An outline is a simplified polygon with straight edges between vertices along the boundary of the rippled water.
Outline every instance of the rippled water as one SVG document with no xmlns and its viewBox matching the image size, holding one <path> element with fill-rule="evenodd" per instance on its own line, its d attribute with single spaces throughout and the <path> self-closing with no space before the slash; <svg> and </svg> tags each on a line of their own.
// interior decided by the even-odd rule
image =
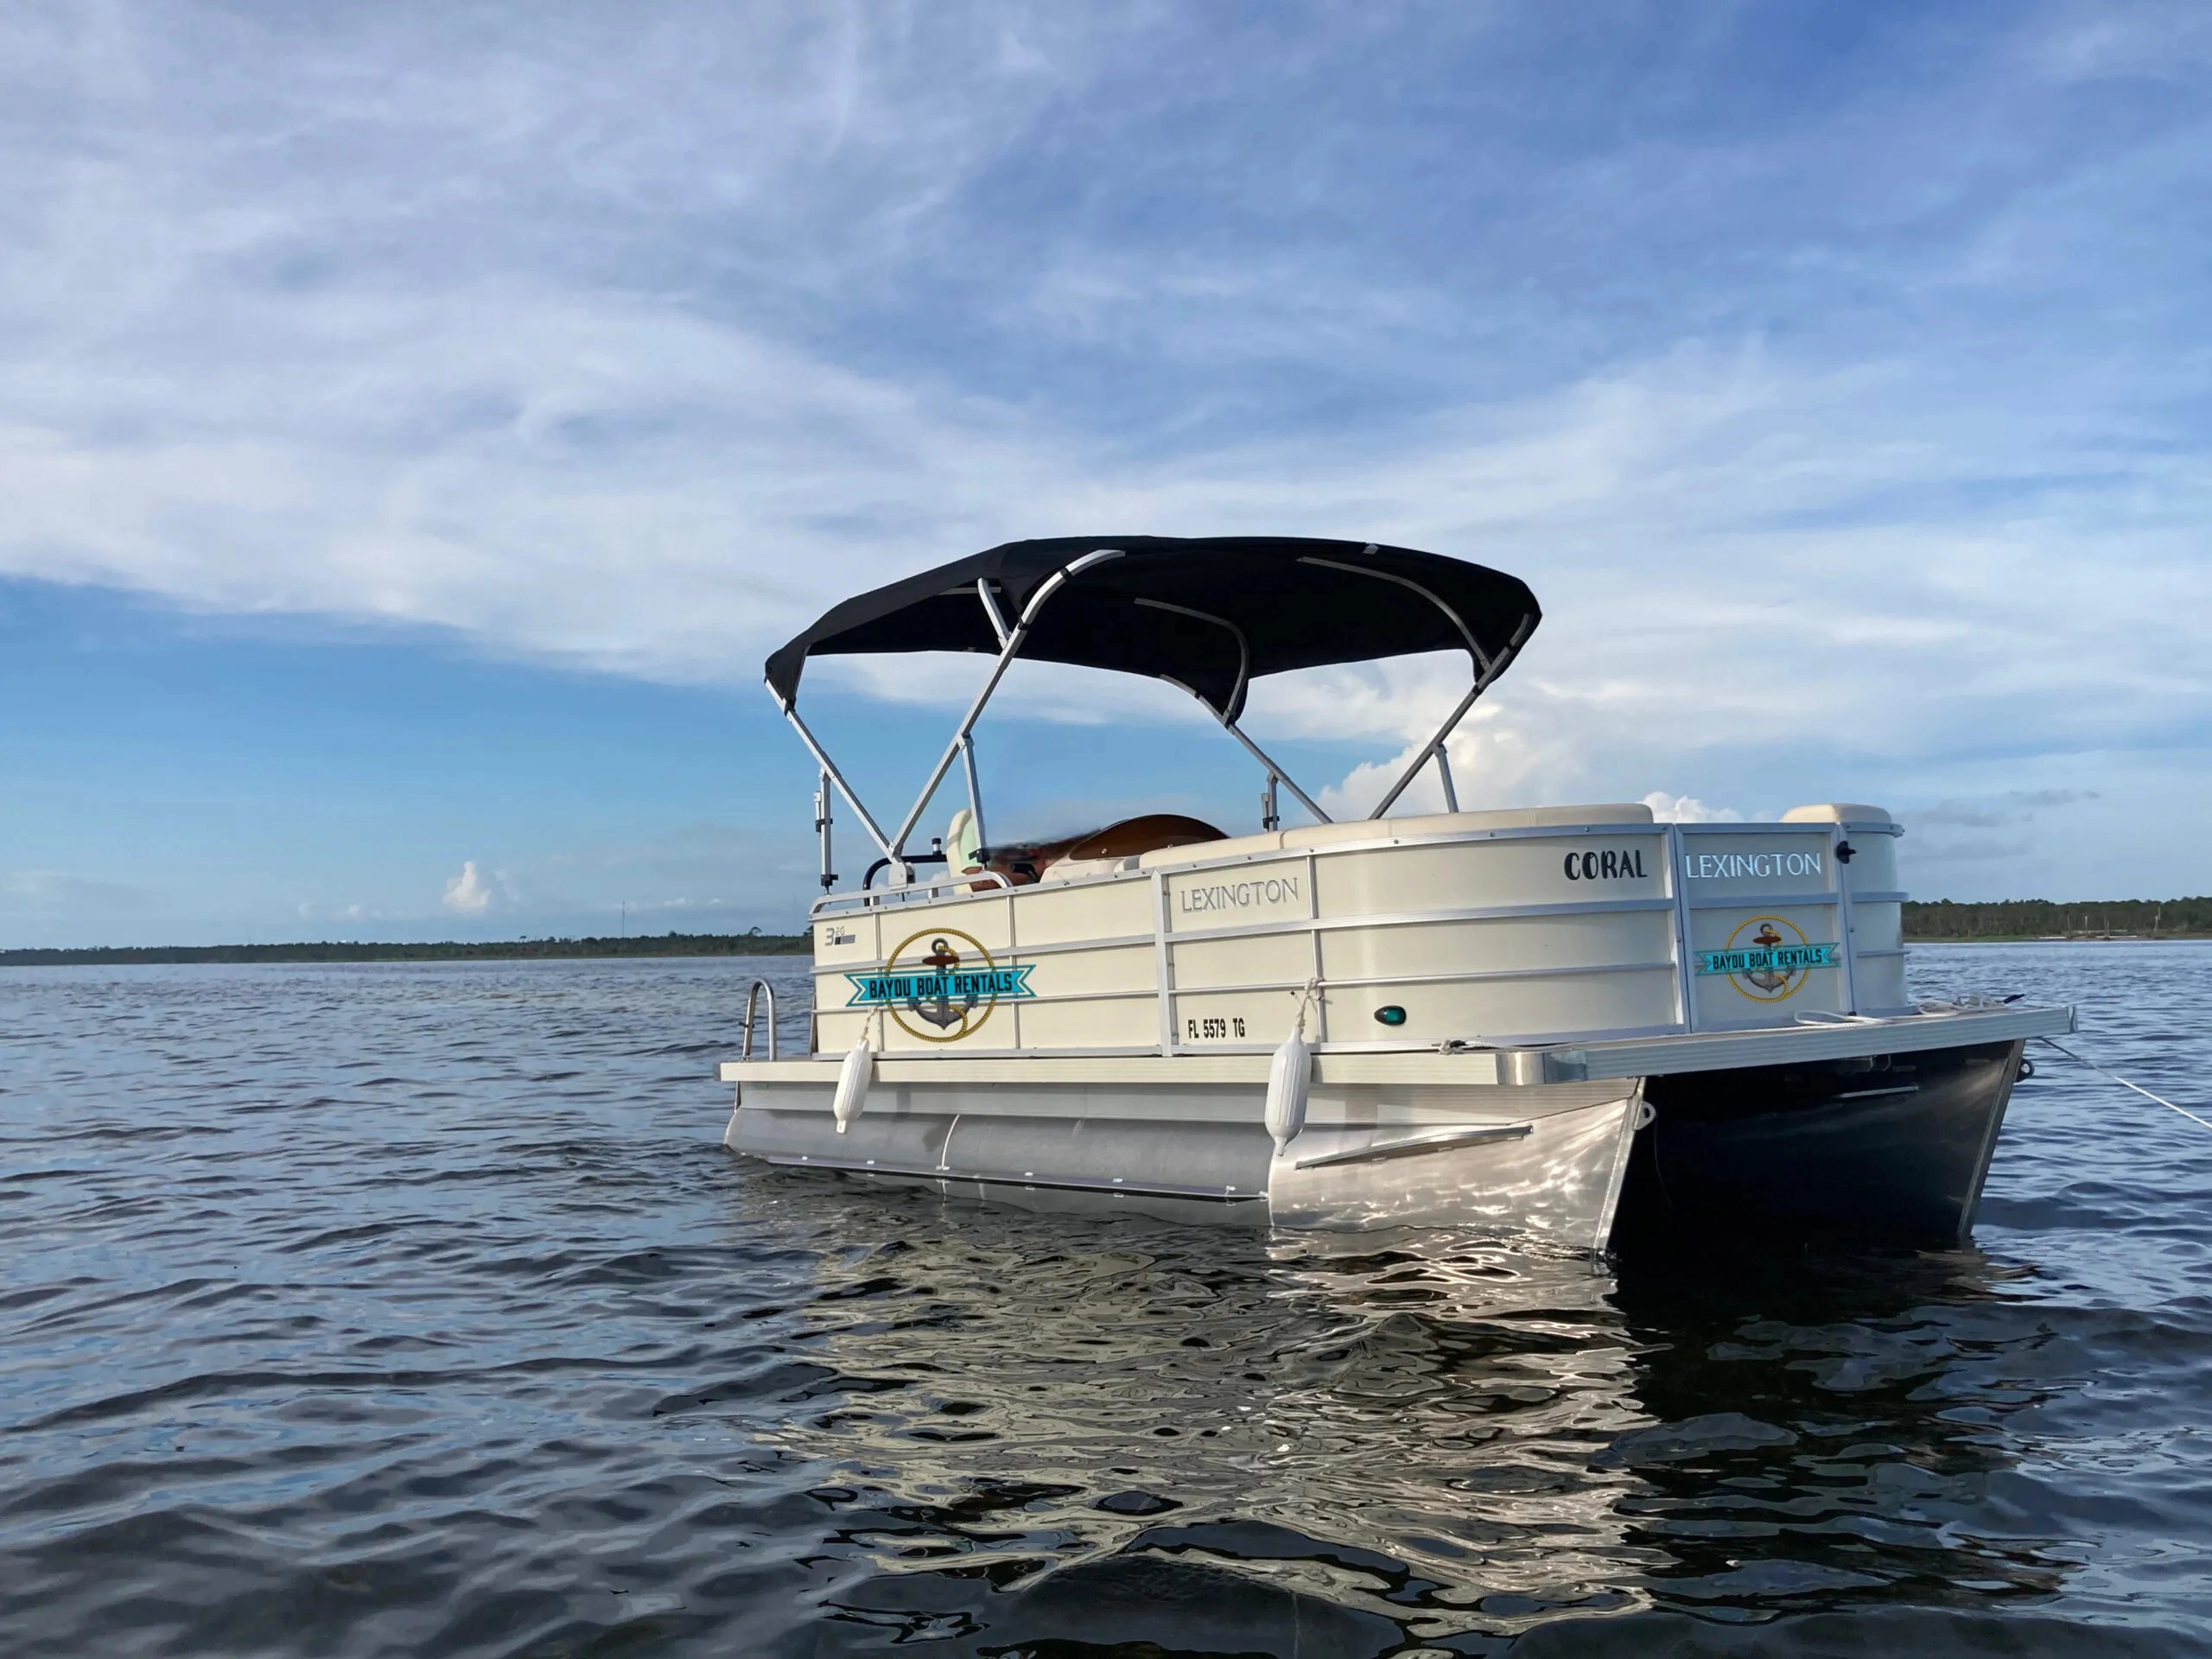
<svg viewBox="0 0 2212 1659">
<path fill-rule="evenodd" d="M 763 966 L 803 995 L 791 962 L 0 970 L 0 1643 L 9 1655 L 1135 1653 L 2212 1652 L 2212 1134 L 2050 1058 L 2015 1096 L 1973 1253 L 1630 1264 L 1618 1274 L 1446 1235 L 1281 1237 L 965 1209 L 738 1163 L 718 1145 L 728 1103 L 711 1067 L 733 1048 L 741 986 Z M 2204 1102 L 2212 948 L 1995 947 L 1916 954 L 1922 989 L 2018 989 L 2082 1006 L 2082 1050 L 2184 1102 Z"/>
</svg>

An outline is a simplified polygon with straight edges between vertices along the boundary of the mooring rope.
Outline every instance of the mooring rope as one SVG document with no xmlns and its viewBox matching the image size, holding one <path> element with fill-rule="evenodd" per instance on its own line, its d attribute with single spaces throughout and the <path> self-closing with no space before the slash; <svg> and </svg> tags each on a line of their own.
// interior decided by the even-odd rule
<svg viewBox="0 0 2212 1659">
<path fill-rule="evenodd" d="M 2048 1038 L 2035 1039 L 2087 1068 L 2152 1101 L 2179 1114 L 2202 1127 L 2212 1130 L 2212 1122 L 2128 1080 L 2091 1061 Z"/>
</svg>

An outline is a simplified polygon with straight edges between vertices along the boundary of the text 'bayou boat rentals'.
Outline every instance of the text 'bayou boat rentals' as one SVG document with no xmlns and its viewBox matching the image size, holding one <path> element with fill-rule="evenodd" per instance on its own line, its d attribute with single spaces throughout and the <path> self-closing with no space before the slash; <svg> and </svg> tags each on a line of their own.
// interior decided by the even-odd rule
<svg viewBox="0 0 2212 1659">
<path fill-rule="evenodd" d="M 1119 537 L 1015 542 L 845 601 L 768 659 L 768 687 L 821 767 L 816 811 L 825 895 L 812 906 L 815 1008 L 809 1057 L 751 1056 L 721 1068 L 739 1090 L 726 1145 L 766 1160 L 1025 1205 L 1325 1227 L 1489 1224 L 1599 1249 L 1635 1230 L 1700 1229 L 1955 1243 L 1967 1233 L 2026 1039 L 2073 1029 L 2066 1007 L 1911 1003 L 1906 993 L 1891 818 L 1870 805 L 1808 804 L 1765 823 L 1658 823 L 1643 804 L 1460 811 L 1446 740 L 1529 639 L 1541 613 L 1523 582 L 1470 563 L 1396 547 L 1312 539 Z M 1192 818 L 1151 814 L 1056 843 L 1000 844 L 987 838 L 973 728 L 1017 657 L 1166 679 L 1197 698 L 1263 772 L 1261 832 L 1235 836 Z M 1471 683 L 1427 745 L 1363 819 L 1335 822 L 1239 726 L 1251 681 L 1267 674 L 1448 649 L 1467 654 Z M 914 804 L 887 833 L 799 716 L 796 693 L 810 656 L 928 651 L 981 652 L 995 661 Z M 875 848 L 860 888 L 832 892 L 832 792 L 842 796 Z M 957 764 L 968 798 L 930 852 L 910 849 L 921 817 Z M 1446 811 L 1390 817 L 1408 785 L 1433 765 Z M 1278 791 L 1293 796 L 1313 823 L 1281 828 Z"/>
</svg>

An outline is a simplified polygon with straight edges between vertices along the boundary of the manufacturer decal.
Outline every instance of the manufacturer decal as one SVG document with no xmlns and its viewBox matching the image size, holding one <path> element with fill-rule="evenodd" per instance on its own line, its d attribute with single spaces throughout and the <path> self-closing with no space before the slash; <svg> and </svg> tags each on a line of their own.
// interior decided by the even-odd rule
<svg viewBox="0 0 2212 1659">
<path fill-rule="evenodd" d="M 1300 878 L 1293 875 L 1183 888 L 1179 894 L 1180 912 L 1187 913 L 1277 905 L 1300 899 Z"/>
<path fill-rule="evenodd" d="M 1823 874 L 1821 854 L 1816 851 L 1780 853 L 1735 853 L 1686 855 L 1683 861 L 1685 875 L 1694 880 L 1710 880 Z"/>
<path fill-rule="evenodd" d="M 1592 880 L 1645 878 L 1646 872 L 1640 849 L 1611 849 L 1568 852 L 1564 858 L 1563 870 L 1568 880 Z"/>
<path fill-rule="evenodd" d="M 1811 970 L 1840 966 L 1839 946 L 1834 943 L 1810 943 L 1796 925 L 1781 918 L 1755 917 L 1738 925 L 1722 950 L 1696 951 L 1698 975 L 1725 975 L 1742 995 L 1758 1001 L 1780 1001 L 1796 993 Z M 1745 939 L 1747 930 L 1758 930 Z"/>
<path fill-rule="evenodd" d="M 911 937 L 893 952 L 883 970 L 845 975 L 854 988 L 846 1007 L 883 1007 L 907 1033 L 928 1042 L 953 1042 L 970 1035 L 983 1024 L 1000 999 L 1030 999 L 1035 995 L 1027 982 L 1033 966 L 1000 967 L 974 937 L 952 930 L 928 930 Z"/>
</svg>

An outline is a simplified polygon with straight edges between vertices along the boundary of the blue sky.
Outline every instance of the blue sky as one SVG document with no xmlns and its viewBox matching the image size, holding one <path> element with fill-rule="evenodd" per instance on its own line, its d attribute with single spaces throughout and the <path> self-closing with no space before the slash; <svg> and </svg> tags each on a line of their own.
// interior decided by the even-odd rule
<svg viewBox="0 0 2212 1659">
<path fill-rule="evenodd" d="M 2212 731 L 2212 461 L 2211 13 L 2200 4 L 671 7 L 20 3 L 0 12 L 0 942 L 29 944 L 530 932 L 792 925 L 810 888 L 806 768 L 757 684 L 765 652 L 847 592 L 1018 535 L 1267 531 L 1389 539 L 1493 563 L 1531 582 L 1548 621 L 1454 751 L 1469 804 L 1662 798 L 1684 812 L 1766 817 L 1805 799 L 1872 799 L 1907 819 L 1906 876 L 1927 897 L 2199 893 Z M 1175 805 L 1244 825 L 1258 780 L 1223 741 L 1147 690 L 1036 669 L 984 734 L 997 830 L 1065 828 L 1131 806 Z M 1416 659 L 1268 688 L 1254 721 L 1334 804 L 1358 806 L 1452 694 L 1453 664 Z M 980 665 L 957 661 L 810 674 L 809 708 L 884 798 L 914 781 Z"/>
</svg>

